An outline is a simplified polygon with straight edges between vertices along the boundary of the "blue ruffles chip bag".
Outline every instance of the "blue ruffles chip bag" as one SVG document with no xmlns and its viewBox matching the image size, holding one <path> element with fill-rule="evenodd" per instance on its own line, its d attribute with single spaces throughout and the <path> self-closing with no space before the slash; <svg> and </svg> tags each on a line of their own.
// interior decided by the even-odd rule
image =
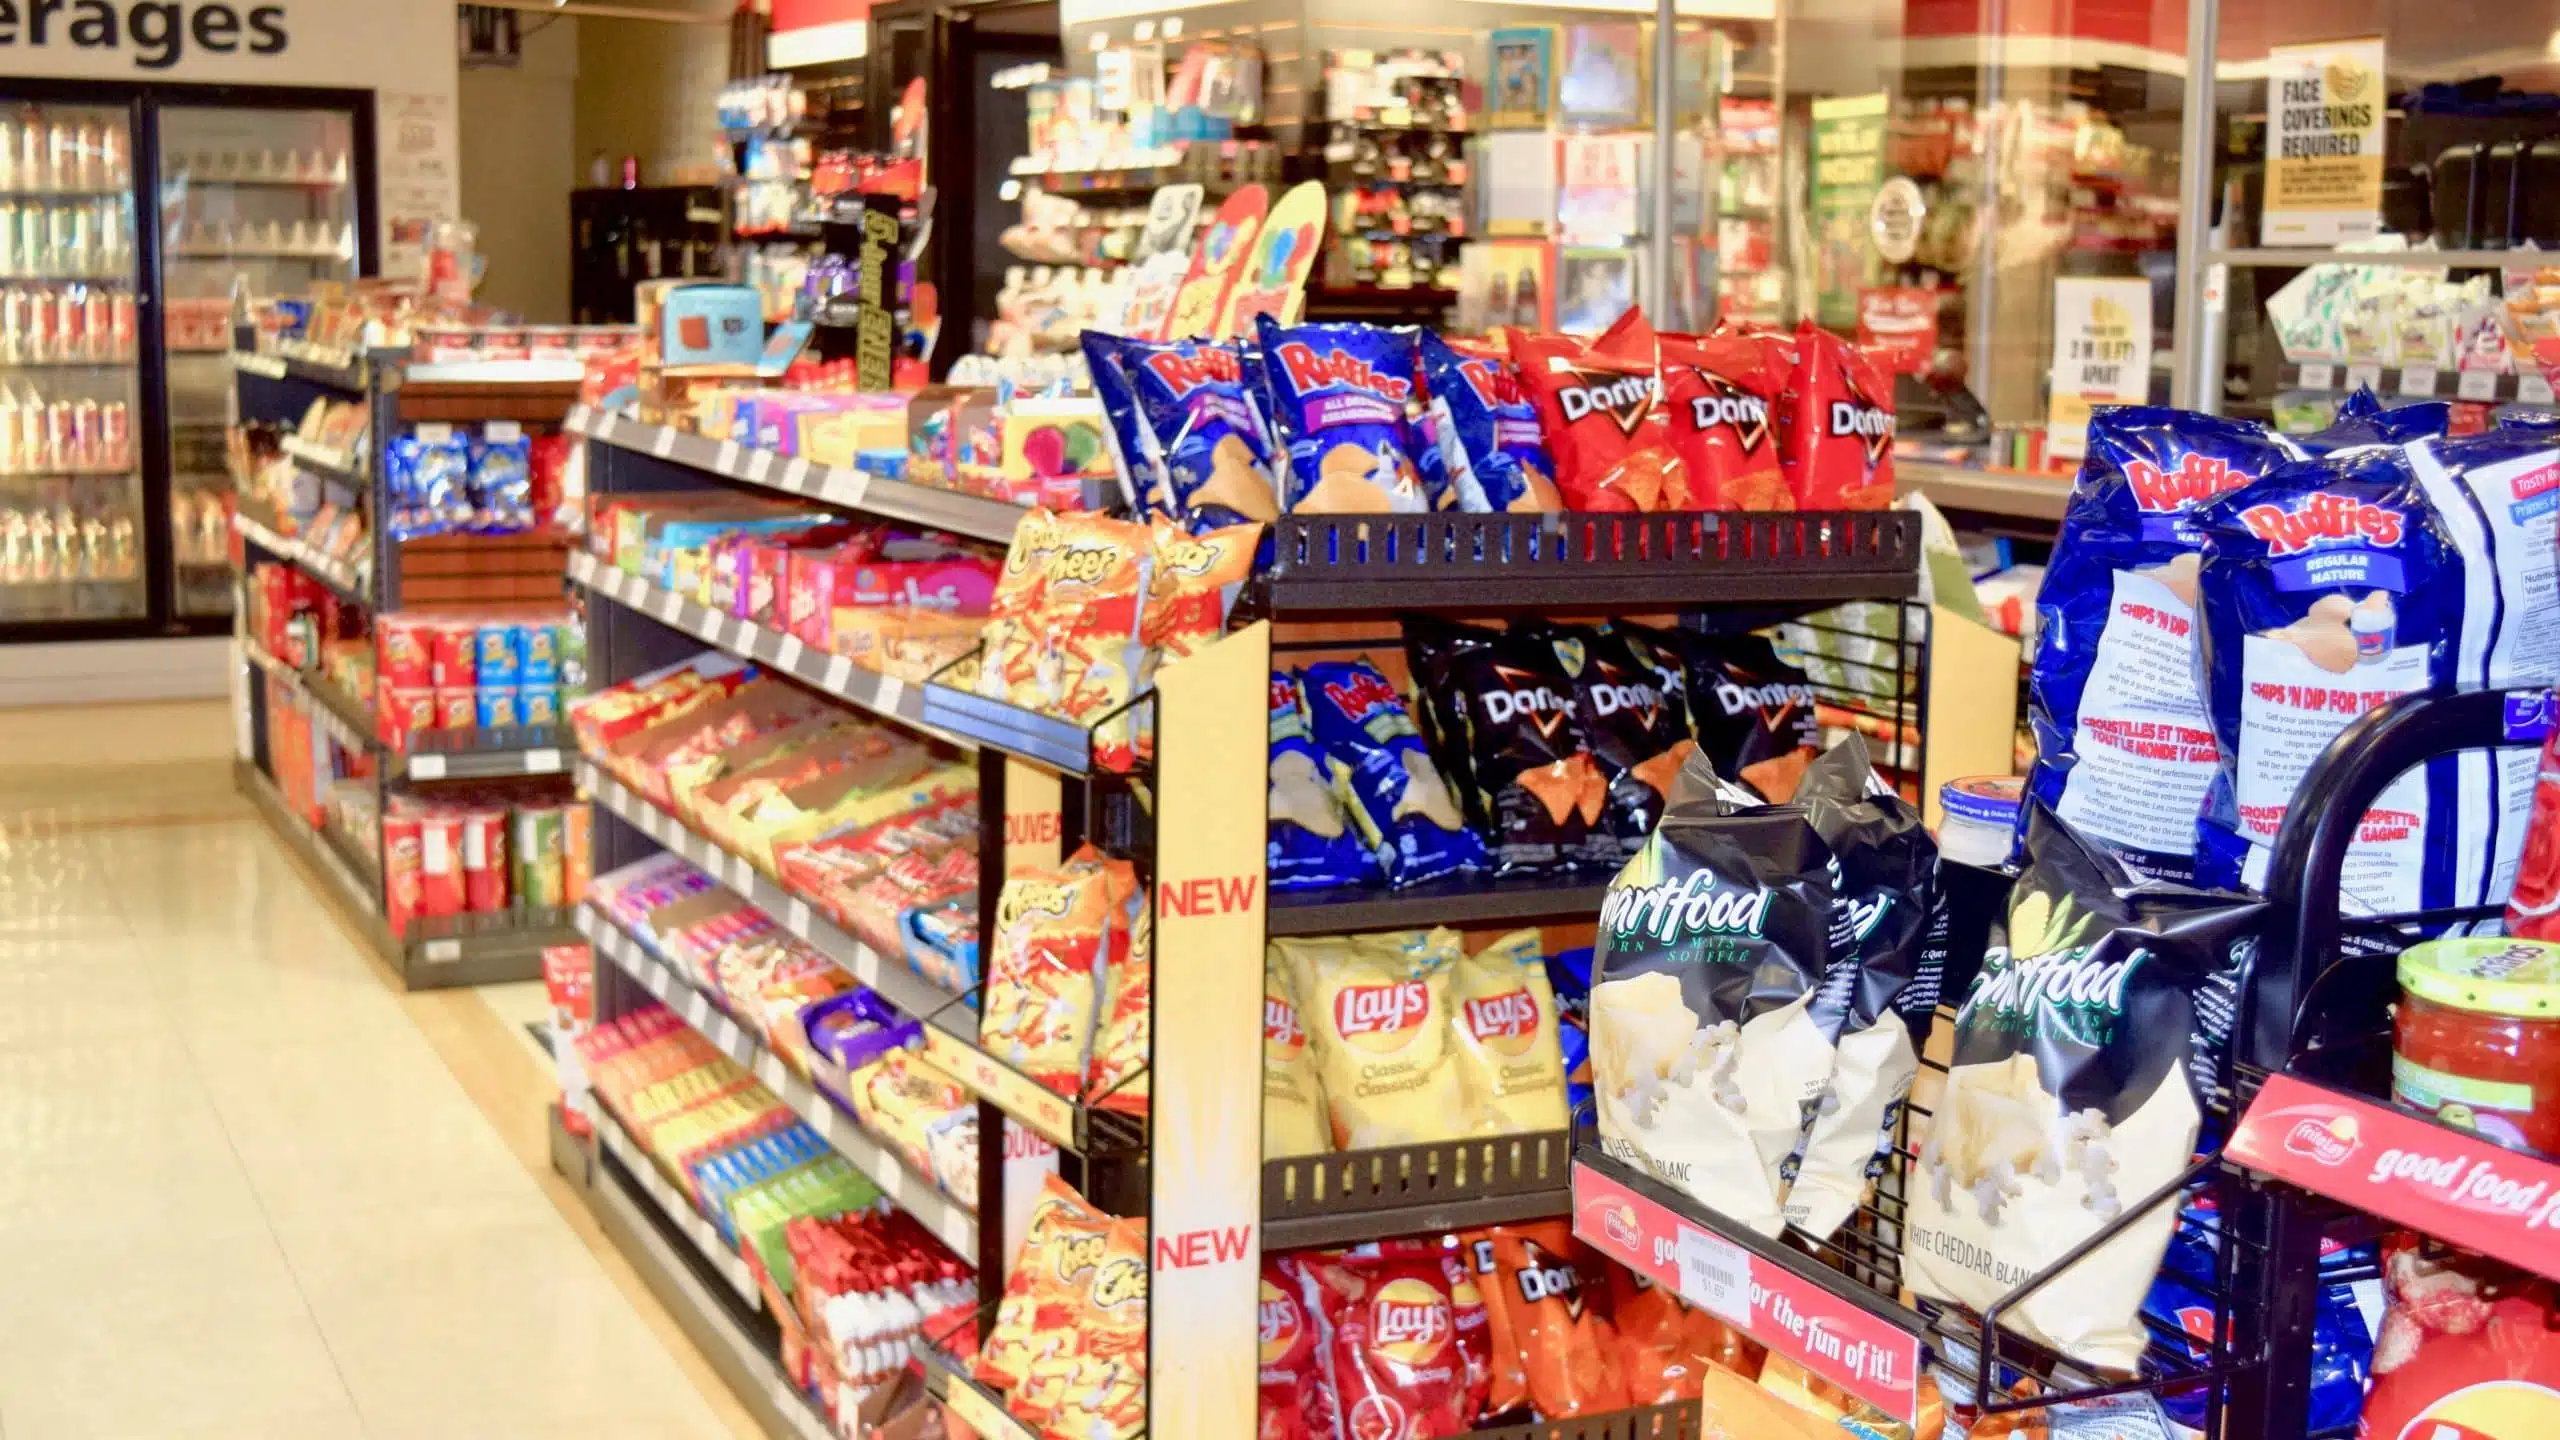
<svg viewBox="0 0 2560 1440">
<path fill-rule="evenodd" d="M 2037 601 L 2040 623 L 2030 679 L 2031 718 L 2038 751 L 2029 791 L 2073 827 L 2106 847 L 2138 873 L 2179 882 L 2192 878 L 2197 815 L 2217 757 L 2192 661 L 2200 538 L 2191 514 L 2204 501 L 2256 479 L 2293 456 L 2287 443 L 2257 424 L 2158 407 L 2126 406 L 2099 410 L 2088 426 L 2087 449 Z"/>
<path fill-rule="evenodd" d="M 2199 826 L 2198 875 L 2209 884 L 2262 886 L 2277 834 L 2303 777 L 2333 737 L 2362 713 L 2408 692 L 2544 685 L 2560 670 L 2560 559 L 2560 445 L 2546 432 L 2498 430 L 2460 440 L 2374 445 L 2284 467 L 2203 510 L 2201 662 L 2221 763 Z M 2528 749 L 2443 755 L 2401 776 L 2369 807 L 2341 874 L 2345 906 L 2355 913 L 2384 913 L 2501 901 L 2513 882 L 2531 802 L 2536 757 Z"/>
<path fill-rule="evenodd" d="M 1522 389 L 1507 357 L 1487 348 L 1461 347 L 1426 329 L 1419 336 L 1421 364 L 1429 397 L 1426 445 L 1438 455 L 1457 509 L 1472 512 L 1551 511 L 1563 508 L 1536 409 Z"/>
<path fill-rule="evenodd" d="M 1315 740 L 1346 810 L 1377 856 L 1389 883 L 1400 887 L 1460 873 L 1481 872 L 1488 864 L 1483 842 L 1466 826 L 1453 793 L 1432 760 L 1396 687 L 1367 661 L 1311 663 L 1300 676 L 1300 690 Z"/>
<path fill-rule="evenodd" d="M 1306 889 L 1369 883 L 1378 878 L 1378 858 L 1352 829 L 1314 741 L 1294 678 L 1276 671 L 1271 677 L 1269 701 L 1269 794 L 1266 868 L 1272 890 Z"/>
<path fill-rule="evenodd" d="M 2355 1425 L 2362 1411 L 2365 1386 L 2384 1303 L 2381 1281 L 2329 1278 L 2376 1263 L 2373 1244 L 2348 1246 L 2323 1238 L 2319 1266 L 2322 1278 L 2311 1340 L 2308 1426 L 2312 1431 L 2343 1431 Z M 2214 1296 L 2218 1215 L 2208 1204 L 2186 1206 L 2160 1271 L 2146 1295 L 2142 1311 L 2157 1332 L 2189 1335 L 2188 1358 L 2199 1365 L 2207 1362 L 2220 1315 Z M 2170 1419 L 2193 1430 L 2205 1427 L 2208 1390 L 2194 1388 L 2162 1394 L 2160 1403 Z M 2167 1374 L 2178 1372 L 2146 1359 L 2145 1370 Z M 2249 1340 L 2235 1332 L 2234 1345 L 2245 1346 Z"/>
<path fill-rule="evenodd" d="M 1167 486 L 1162 454 L 1142 413 L 1122 362 L 1120 337 L 1086 329 L 1079 338 L 1095 393 L 1105 412 L 1107 434 L 1125 500 L 1134 515 L 1142 521 L 1158 515 L 1175 516 L 1178 511 Z"/>
<path fill-rule="evenodd" d="M 2378 444 L 2399 445 L 2446 434 L 2450 420 L 2450 402 L 2425 399 L 2387 408 L 2368 387 L 2359 387 L 2341 402 L 2329 425 L 2310 435 L 2293 437 L 2293 443 L 2307 456 L 2318 457 L 2347 449 Z"/>
<path fill-rule="evenodd" d="M 1167 483 L 1180 520 L 1197 531 L 1250 521 L 1271 522 L 1280 512 L 1261 415 L 1248 398 L 1237 347 L 1209 340 L 1155 341 L 1124 339 L 1119 342 L 1120 361 L 1143 418 L 1161 452 Z"/>
<path fill-rule="evenodd" d="M 1265 379 L 1272 393 L 1274 428 L 1287 446 L 1287 510 L 1293 513 L 1420 513 L 1433 508 L 1412 459 L 1414 441 L 1406 407 L 1416 394 L 1416 351 L 1411 339 L 1378 327 L 1352 323 L 1281 326 L 1266 315 L 1257 317 Z"/>
</svg>

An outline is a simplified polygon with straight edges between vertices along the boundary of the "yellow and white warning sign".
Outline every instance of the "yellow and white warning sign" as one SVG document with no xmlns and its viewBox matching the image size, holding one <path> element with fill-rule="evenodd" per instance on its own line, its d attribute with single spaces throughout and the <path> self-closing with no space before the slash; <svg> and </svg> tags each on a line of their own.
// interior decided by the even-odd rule
<svg viewBox="0 0 2560 1440">
<path fill-rule="evenodd" d="M 2384 157 L 2384 114 L 2387 101 L 2384 41 L 2372 38 L 2270 48 L 2268 87 L 2267 175 L 2261 221 L 2261 244 L 2268 246 L 2332 245 L 2374 235 L 2378 231 Z"/>
</svg>

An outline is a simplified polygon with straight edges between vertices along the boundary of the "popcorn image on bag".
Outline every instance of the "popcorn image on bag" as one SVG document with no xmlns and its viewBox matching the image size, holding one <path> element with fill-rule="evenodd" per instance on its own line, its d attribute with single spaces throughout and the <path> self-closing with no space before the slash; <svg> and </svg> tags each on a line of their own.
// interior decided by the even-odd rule
<svg viewBox="0 0 2560 1440">
<path fill-rule="evenodd" d="M 1920 1295 L 1983 1310 L 2105 1228 L 2124 1222 L 2111 1239 L 2003 1314 L 2008 1325 L 2091 1365 L 2132 1370 L 2149 1338 L 2138 1312 L 2179 1217 L 2175 1200 L 2133 1211 L 2188 1168 L 2246 962 L 2264 906 L 2234 896 L 2133 879 L 2119 862 L 2033 802 L 2027 825 L 2025 865 L 1957 1019 L 1952 1061 L 1909 1182 L 1904 1279 Z"/>
<path fill-rule="evenodd" d="M 1313 939 L 1274 938 L 1269 947 L 1285 962 L 1318 1067 L 1335 1149 L 1356 1150 L 1455 1139 L 1464 1135 L 1465 1090 L 1454 1059 L 1451 1024 L 1451 972 L 1463 948 L 1456 931 L 1437 929 Z"/>
</svg>

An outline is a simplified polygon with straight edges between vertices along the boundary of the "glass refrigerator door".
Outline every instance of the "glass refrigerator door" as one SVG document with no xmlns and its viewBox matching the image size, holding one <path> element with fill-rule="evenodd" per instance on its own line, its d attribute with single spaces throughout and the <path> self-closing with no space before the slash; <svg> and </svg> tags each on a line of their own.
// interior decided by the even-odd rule
<svg viewBox="0 0 2560 1440">
<path fill-rule="evenodd" d="M 173 601 L 178 615 L 220 615 L 230 608 L 225 539 L 235 488 L 228 473 L 225 439 L 231 381 L 226 358 L 234 297 L 309 296 L 319 282 L 350 282 L 357 271 L 356 205 L 352 171 L 353 118 L 344 111 L 168 106 L 158 111 L 164 325 L 169 400 L 172 552 L 178 569 Z"/>
<path fill-rule="evenodd" d="M 139 398 L 136 364 L 137 286 L 129 113 L 125 107 L 12 102 L 0 83 L 0 624 L 141 618 L 149 602 L 140 560 L 141 492 L 132 422 Z"/>
</svg>

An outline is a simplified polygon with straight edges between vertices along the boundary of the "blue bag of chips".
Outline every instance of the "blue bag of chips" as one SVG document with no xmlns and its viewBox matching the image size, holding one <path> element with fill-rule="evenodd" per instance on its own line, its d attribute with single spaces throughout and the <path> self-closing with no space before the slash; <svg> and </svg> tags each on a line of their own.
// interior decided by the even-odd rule
<svg viewBox="0 0 2560 1440">
<path fill-rule="evenodd" d="M 519 426 L 509 423 L 494 437 L 486 429 L 467 443 L 472 529 L 482 533 L 515 533 L 531 528 L 534 522 L 531 495 L 531 442 Z"/>
<path fill-rule="evenodd" d="M 1483 841 L 1465 825 L 1453 793 L 1437 769 L 1399 693 L 1380 671 L 1365 661 L 1315 663 L 1304 670 L 1299 683 L 1313 737 L 1346 810 L 1379 861 L 1390 884 L 1401 887 L 1459 873 L 1481 872 L 1488 864 Z"/>
<path fill-rule="evenodd" d="M 2406 693 L 2544 684 L 2560 667 L 2560 577 L 2553 552 L 2560 521 L 2560 449 L 2548 432 L 2497 430 L 2464 439 L 2368 445 L 2285 466 L 2203 508 L 2199 657 L 2220 764 L 2198 827 L 2198 878 L 2220 886 L 2263 886 L 2274 842 L 2302 778 L 2332 738 L 2362 713 Z M 2365 914 L 2501 902 L 2513 881 L 2534 786 L 2535 755 L 2521 749 L 2439 756 L 2397 778 L 2367 811 L 2341 874 L 2346 909 Z"/>
<path fill-rule="evenodd" d="M 1317 750 L 1294 678 L 1276 671 L 1271 678 L 1269 701 L 1269 794 L 1266 869 L 1269 887 L 1276 891 L 1371 883 L 1379 878 L 1377 857 L 1352 829 L 1322 757 Z"/>
<path fill-rule="evenodd" d="M 2031 719 L 2038 752 L 2029 791 L 2062 819 L 2118 856 L 2136 873 L 2181 882 L 2192 878 L 2197 814 L 2216 765 L 2214 743 L 2192 664 L 2200 537 L 2191 512 L 2208 498 L 2256 479 L 2294 454 L 2286 442 L 2257 424 L 2157 407 L 2128 406 L 2099 410 L 2088 426 L 2087 449 L 2038 598 L 2039 626 L 2030 678 Z"/>
<path fill-rule="evenodd" d="M 2408 444 L 2423 438 L 2445 436 L 2450 424 L 2450 403 L 2426 399 L 2387 408 L 2368 387 L 2360 387 L 2341 402 L 2329 426 L 2310 435 L 2295 437 L 2293 442 L 2305 455 L 2316 457 L 2363 446 Z"/>
<path fill-rule="evenodd" d="M 1121 338 L 1088 329 L 1079 336 L 1090 379 L 1106 416 L 1106 431 L 1125 501 L 1135 517 L 1141 520 L 1174 513 L 1163 469 L 1163 460 L 1152 431 L 1144 419 L 1121 358 Z"/>
<path fill-rule="evenodd" d="M 1124 339 L 1119 344 L 1121 363 L 1142 415 L 1161 453 L 1168 488 L 1179 519 L 1196 531 L 1277 519 L 1280 509 L 1260 415 L 1247 399 L 1238 351 L 1232 345 L 1206 340 L 1155 341 Z"/>
<path fill-rule="evenodd" d="M 1414 444 L 1406 408 L 1416 395 L 1416 350 L 1410 339 L 1383 328 L 1353 323 L 1281 326 L 1267 315 L 1257 316 L 1265 378 L 1272 391 L 1275 429 L 1287 446 L 1286 509 L 1294 513 L 1421 513 L 1433 508 L 1412 459 Z"/>
<path fill-rule="evenodd" d="M 1430 437 L 1458 509 L 1472 512 L 1549 511 L 1563 508 L 1535 406 L 1524 393 L 1508 359 L 1488 349 L 1463 351 L 1427 329 L 1420 337 L 1420 355 L 1430 400 Z"/>
<path fill-rule="evenodd" d="M 1559 1021 L 1558 1032 L 1567 1084 L 1568 1111 L 1580 1121 L 1594 1100 L 1589 1059 L 1589 1010 L 1594 948 L 1585 946 L 1549 954 L 1546 958 L 1547 976 L 1556 999 Z"/>
<path fill-rule="evenodd" d="M 2359 1418 L 2383 1300 L 2381 1282 L 2326 1279 L 2315 1308 L 2310 1360 L 2309 1428 L 2315 1432 L 2350 1429 Z M 2201 1205 L 2186 1208 L 2142 1309 L 2156 1331 L 2187 1335 L 2189 1359 L 2206 1363 L 2221 1314 L 2210 1291 L 2216 1267 L 2214 1212 Z M 2160 1396 L 2167 1417 L 2188 1428 L 2204 1428 L 2208 1390 L 2199 1387 Z M 2373 1245 L 2343 1246 L 2324 1240 L 2320 1265 L 2323 1277 L 2374 1261 Z M 2234 1334 L 2234 1347 L 2245 1350 L 2250 1338 Z M 2145 1367 L 2159 1373 L 2165 1368 L 2147 1361 Z"/>
</svg>

